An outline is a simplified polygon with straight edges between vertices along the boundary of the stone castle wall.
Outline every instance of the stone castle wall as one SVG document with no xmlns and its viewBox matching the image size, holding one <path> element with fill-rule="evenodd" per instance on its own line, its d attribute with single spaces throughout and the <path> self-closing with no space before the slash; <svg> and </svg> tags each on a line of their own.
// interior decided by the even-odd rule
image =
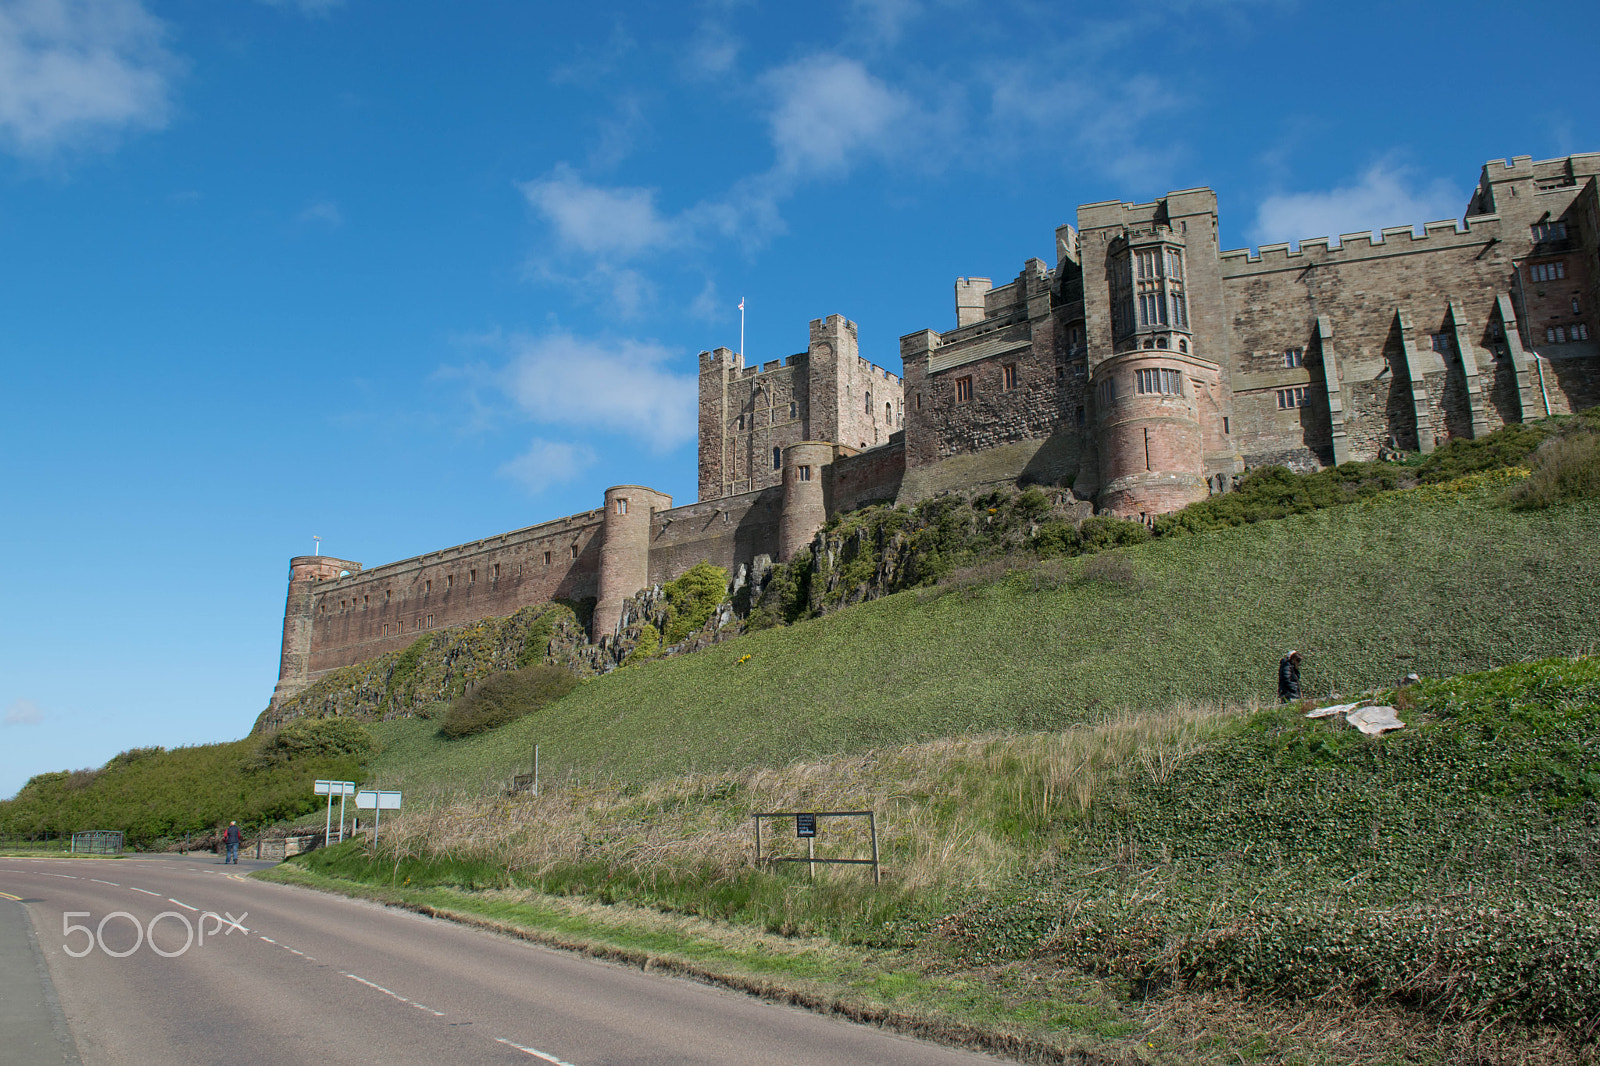
<svg viewBox="0 0 1600 1066">
<path fill-rule="evenodd" d="M 1464 220 L 1364 233 L 1233 251 L 1219 249 L 1216 193 L 1207 188 L 1182 190 L 1145 205 L 1111 201 L 1080 206 L 1076 223 L 1056 230 L 1056 264 L 1031 258 L 1007 285 L 972 276 L 955 282 L 956 328 L 901 337 L 902 376 L 861 357 L 856 323 L 836 314 L 810 322 L 806 351 L 756 365 L 724 347 L 700 354 L 698 503 L 674 508 L 666 496 L 641 486 L 613 487 L 599 509 L 364 571 L 356 562 L 316 556 L 292 559 L 276 702 L 324 671 L 405 647 L 428 629 L 470 622 L 556 599 L 597 600 L 594 637 L 608 632 L 614 607 L 642 587 L 669 581 L 703 559 L 735 571 L 788 556 L 833 514 L 867 504 L 1028 481 L 1065 485 L 1114 514 L 1150 517 L 1221 490 L 1243 469 L 1279 463 L 1302 469 L 1379 456 L 1386 447 L 1428 451 L 1452 439 L 1478 437 L 1502 425 L 1600 404 L 1600 153 L 1536 162 L 1525 156 L 1485 165 Z M 1134 300 L 1161 293 L 1160 316 Z"/>
<path fill-rule="evenodd" d="M 313 583 L 285 614 L 309 617 L 312 647 L 303 671 L 308 680 L 326 671 L 406 647 L 425 631 L 511 613 L 524 606 L 560 599 L 579 601 L 597 596 L 602 514 L 596 510 L 396 562 Z"/>
</svg>

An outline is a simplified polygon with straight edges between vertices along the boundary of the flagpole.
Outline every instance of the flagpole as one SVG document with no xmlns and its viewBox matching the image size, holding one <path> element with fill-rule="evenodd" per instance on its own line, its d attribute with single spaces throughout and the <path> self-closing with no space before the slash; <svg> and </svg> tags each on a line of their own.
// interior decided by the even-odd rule
<svg viewBox="0 0 1600 1066">
<path fill-rule="evenodd" d="M 739 306 L 741 314 L 740 347 L 739 353 L 742 364 L 743 351 L 745 340 L 745 300 L 742 296 Z"/>
</svg>

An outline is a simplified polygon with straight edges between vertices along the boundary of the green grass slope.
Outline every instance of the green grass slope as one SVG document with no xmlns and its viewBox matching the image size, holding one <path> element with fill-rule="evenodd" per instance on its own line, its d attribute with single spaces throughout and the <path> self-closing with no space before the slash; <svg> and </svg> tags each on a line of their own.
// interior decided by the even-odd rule
<svg viewBox="0 0 1600 1066">
<path fill-rule="evenodd" d="M 206 836 L 235 819 L 247 827 L 292 818 L 318 808 L 311 789 L 315 779 L 360 777 L 361 765 L 357 756 L 317 754 L 252 770 L 245 768 L 260 746 L 256 739 L 172 749 L 136 749 L 118 756 L 101 769 L 36 774 L 12 800 L 0 801 L 0 832 L 33 838 L 48 833 L 58 837 L 87 829 L 121 830 L 128 848 L 151 848 L 186 835 Z"/>
<path fill-rule="evenodd" d="M 376 843 L 365 839 L 296 860 L 340 888 L 465 912 L 568 937 L 589 951 L 629 945 L 776 988 L 796 987 L 782 954 L 826 940 L 839 996 L 867 995 L 898 1014 L 923 1006 L 1008 1048 L 1014 1035 L 1072 1061 L 1084 1049 L 1137 1062 L 1593 1063 L 1600 985 L 1600 658 L 1523 663 L 1382 692 L 1404 717 L 1404 729 L 1376 738 L 1292 704 L 1246 713 L 1200 709 L 1130 715 L 1059 732 L 929 741 L 776 768 L 674 777 L 623 788 L 574 788 L 408 809 Z M 752 863 L 751 817 L 756 811 L 848 809 L 874 807 L 884 883 L 855 870 Z M 868 846 L 863 827 L 832 822 L 819 833 L 818 855 L 860 857 Z M 804 854 L 781 821 L 767 822 L 769 854 Z M 863 971 L 894 971 L 863 988 Z"/>
<path fill-rule="evenodd" d="M 369 764 L 377 781 L 409 788 L 493 786 L 527 765 L 538 742 L 545 775 L 639 781 L 665 774 L 770 765 L 936 736 L 1055 728 L 1104 716 L 1119 708 L 1155 708 L 1183 701 L 1274 699 L 1276 659 L 1290 646 L 1305 653 L 1304 680 L 1308 693 L 1357 692 L 1410 672 L 1443 677 L 1526 659 L 1585 652 L 1600 643 L 1600 502 L 1588 500 L 1537 511 L 1514 511 L 1495 501 L 1513 475 L 1496 474 L 1404 492 L 1274 522 L 1158 540 L 1107 556 L 1048 562 L 988 583 L 976 581 L 907 592 L 786 628 L 758 632 L 692 655 L 644 664 L 592 681 L 537 714 L 489 734 L 448 743 L 425 721 L 382 722 L 371 727 L 384 748 Z"/>
</svg>

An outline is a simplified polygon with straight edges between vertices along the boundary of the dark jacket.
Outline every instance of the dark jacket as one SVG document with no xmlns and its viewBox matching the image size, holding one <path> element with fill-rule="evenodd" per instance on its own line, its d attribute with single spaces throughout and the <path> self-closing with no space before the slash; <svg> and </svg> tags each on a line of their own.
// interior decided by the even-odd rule
<svg viewBox="0 0 1600 1066">
<path fill-rule="evenodd" d="M 235 845 L 241 843 L 242 839 L 242 833 L 240 829 L 237 825 L 230 825 L 225 832 L 223 838 L 225 843 Z"/>
<path fill-rule="evenodd" d="M 1299 699 L 1301 694 L 1299 663 L 1293 660 L 1288 655 L 1280 660 L 1278 675 L 1278 697 L 1280 702 L 1286 702 Z"/>
</svg>

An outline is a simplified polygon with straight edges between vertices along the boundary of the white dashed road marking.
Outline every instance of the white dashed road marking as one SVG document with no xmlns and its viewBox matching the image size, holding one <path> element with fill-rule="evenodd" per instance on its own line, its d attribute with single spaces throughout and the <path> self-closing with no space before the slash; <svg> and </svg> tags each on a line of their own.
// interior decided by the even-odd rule
<svg viewBox="0 0 1600 1066">
<path fill-rule="evenodd" d="M 344 971 L 343 975 L 347 977 L 393 998 L 402 1003 L 406 1003 L 437 1017 L 444 1017 L 443 1013 L 411 1000 L 375 983 L 353 974 Z"/>
<path fill-rule="evenodd" d="M 170 897 L 167 897 L 168 901 L 189 910 L 198 912 L 199 909 Z"/>
<path fill-rule="evenodd" d="M 103 879 L 90 878 L 91 881 L 115 887 L 121 887 L 118 883 L 106 881 L 102 880 Z"/>
<path fill-rule="evenodd" d="M 497 1042 L 510 1046 L 529 1055 L 553 1064 L 557 1066 L 573 1066 L 571 1064 L 533 1048 L 524 1046 L 502 1038 L 495 1038 Z"/>
<path fill-rule="evenodd" d="M 133 891 L 155 896 L 159 896 L 160 893 L 142 889 L 132 886 L 128 886 Z"/>
</svg>

